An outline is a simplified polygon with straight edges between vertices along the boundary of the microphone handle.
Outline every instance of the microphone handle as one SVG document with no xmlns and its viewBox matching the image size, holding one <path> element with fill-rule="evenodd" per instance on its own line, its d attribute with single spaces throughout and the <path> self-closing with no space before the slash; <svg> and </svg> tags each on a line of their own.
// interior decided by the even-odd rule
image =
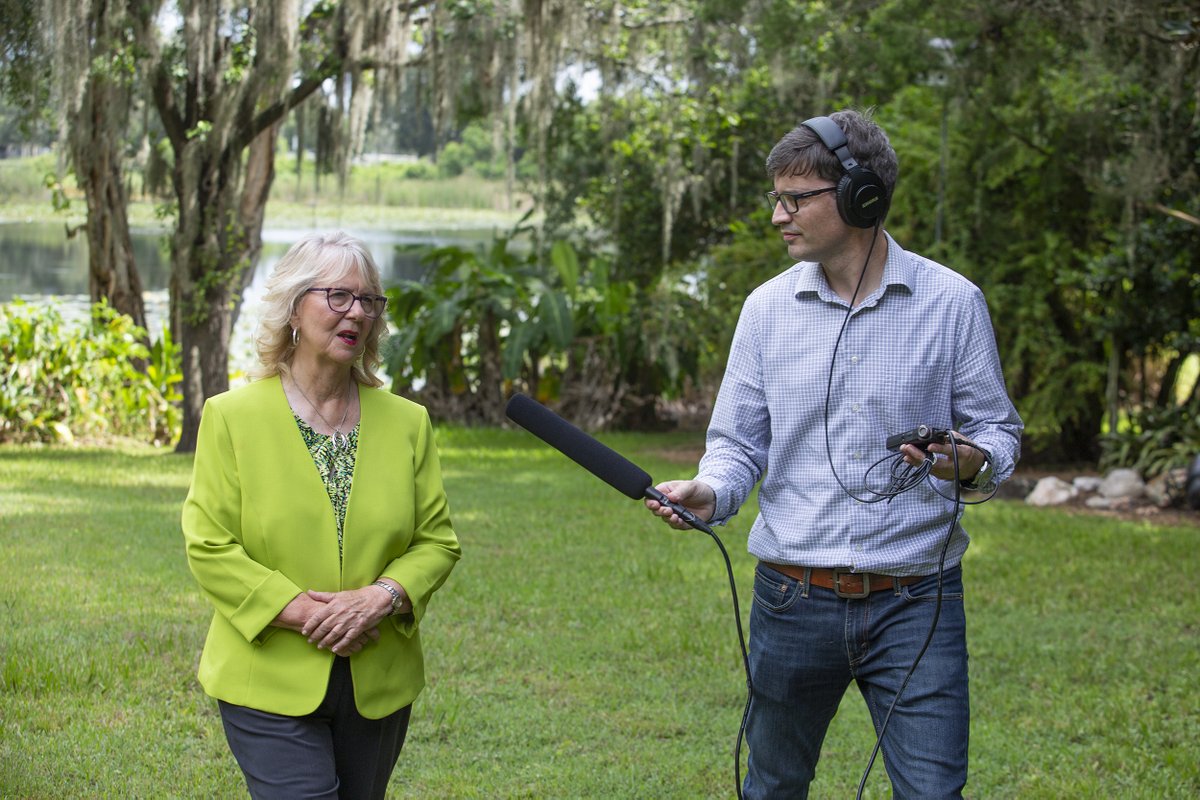
<svg viewBox="0 0 1200 800">
<path fill-rule="evenodd" d="M 669 508 L 685 522 L 694 528 L 710 535 L 715 535 L 711 528 L 691 511 L 680 504 L 673 502 L 653 486 L 645 488 L 645 496 Z"/>
</svg>

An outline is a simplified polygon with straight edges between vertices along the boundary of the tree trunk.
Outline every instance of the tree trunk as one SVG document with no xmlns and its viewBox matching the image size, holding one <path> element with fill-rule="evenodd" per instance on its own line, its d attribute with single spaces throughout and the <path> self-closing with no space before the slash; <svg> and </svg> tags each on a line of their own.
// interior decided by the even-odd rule
<svg viewBox="0 0 1200 800">
<path fill-rule="evenodd" d="M 1107 413 L 1110 433 L 1115 433 L 1119 430 L 1120 414 L 1120 367 L 1122 351 L 1115 335 L 1108 336 L 1108 354 L 1107 375 L 1105 395 L 1105 405 Z"/>
<path fill-rule="evenodd" d="M 540 391 L 540 372 L 541 353 L 539 348 L 534 347 L 529 350 L 529 361 L 530 365 L 526 375 L 526 379 L 529 395 L 533 398 L 541 402 Z"/>
<path fill-rule="evenodd" d="M 1176 403 L 1176 383 L 1182 367 L 1191 354 L 1187 349 L 1171 358 L 1163 372 L 1155 398 L 1155 407 L 1160 409 L 1173 407 Z"/>
<path fill-rule="evenodd" d="M 146 329 L 147 325 L 142 285 L 135 261 L 127 216 L 127 209 L 120 167 L 113 162 L 102 166 L 97 159 L 96 166 L 89 166 L 85 191 L 88 203 L 87 230 L 89 253 L 89 294 L 93 303 L 104 300 L 119 313 L 127 315 L 141 328 Z"/>
<path fill-rule="evenodd" d="M 127 215 L 127 202 L 121 158 L 125 113 L 129 106 L 127 89 L 102 74 L 93 74 L 88 77 L 79 111 L 70 127 L 69 142 L 75 175 L 88 203 L 86 227 L 89 251 L 89 294 L 93 303 L 105 300 L 118 312 L 130 316 L 139 327 L 146 328 L 147 324 L 140 277 L 136 268 Z"/>
<path fill-rule="evenodd" d="M 196 447 L 196 437 L 205 399 L 229 389 L 228 356 L 231 335 L 240 305 L 240 296 L 253 278 L 262 243 L 261 236 L 267 198 L 274 178 L 273 160 L 278 125 L 272 125 L 251 142 L 244 166 L 240 154 L 225 153 L 210 160 L 213 153 L 200 142 L 177 155 L 176 180 L 180 211 L 172 247 L 171 308 L 175 338 L 181 348 L 184 379 L 181 435 L 176 452 L 192 452 Z"/>
<path fill-rule="evenodd" d="M 181 346 L 182 372 L 185 378 L 182 385 L 182 430 L 175 452 L 194 452 L 197 434 L 205 398 L 226 391 L 229 387 L 228 372 L 229 333 L 232 329 L 232 310 L 225 306 L 217 313 L 215 304 L 202 320 L 190 319 L 179 311 L 188 303 L 172 301 L 174 335 Z"/>
<path fill-rule="evenodd" d="M 478 377 L 479 383 L 475 390 L 477 411 L 481 422 L 491 425 L 502 424 L 504 403 L 503 388 L 503 379 L 500 368 L 501 358 L 501 345 L 499 335 L 499 321 L 491 310 L 483 312 L 478 331 L 480 364 Z"/>
</svg>

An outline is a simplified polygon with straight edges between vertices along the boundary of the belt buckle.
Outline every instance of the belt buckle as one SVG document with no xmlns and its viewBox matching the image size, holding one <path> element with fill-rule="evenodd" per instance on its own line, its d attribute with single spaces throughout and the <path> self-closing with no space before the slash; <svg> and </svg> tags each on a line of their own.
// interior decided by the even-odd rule
<svg viewBox="0 0 1200 800">
<path fill-rule="evenodd" d="M 846 599 L 865 599 L 870 593 L 870 577 L 868 573 L 855 573 L 849 570 L 839 569 L 833 569 L 833 587 L 835 592 L 838 597 Z M 861 579 L 862 583 L 862 588 L 861 592 L 852 592 L 843 590 L 841 584 L 841 578 L 846 575 L 852 575 Z"/>
</svg>

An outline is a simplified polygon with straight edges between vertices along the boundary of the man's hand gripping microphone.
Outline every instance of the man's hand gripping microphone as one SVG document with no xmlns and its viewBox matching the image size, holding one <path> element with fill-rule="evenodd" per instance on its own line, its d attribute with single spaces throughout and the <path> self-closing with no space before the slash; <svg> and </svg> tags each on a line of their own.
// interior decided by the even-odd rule
<svg viewBox="0 0 1200 800">
<path fill-rule="evenodd" d="M 698 517 L 691 511 L 682 505 L 672 501 L 655 487 L 651 486 L 645 489 L 645 496 L 672 510 L 678 517 L 692 527 L 703 532 L 714 535 L 714 533 L 709 525 Z"/>
</svg>

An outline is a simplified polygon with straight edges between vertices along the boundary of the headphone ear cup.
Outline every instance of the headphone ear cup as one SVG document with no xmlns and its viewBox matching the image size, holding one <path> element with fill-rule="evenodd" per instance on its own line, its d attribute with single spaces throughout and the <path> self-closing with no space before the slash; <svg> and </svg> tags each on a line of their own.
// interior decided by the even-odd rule
<svg viewBox="0 0 1200 800">
<path fill-rule="evenodd" d="M 855 167 L 843 175 L 839 181 L 836 193 L 837 203 L 840 216 L 847 225 L 860 228 L 871 228 L 885 217 L 889 205 L 887 191 L 881 179 L 872 171 L 862 167 Z"/>
</svg>

